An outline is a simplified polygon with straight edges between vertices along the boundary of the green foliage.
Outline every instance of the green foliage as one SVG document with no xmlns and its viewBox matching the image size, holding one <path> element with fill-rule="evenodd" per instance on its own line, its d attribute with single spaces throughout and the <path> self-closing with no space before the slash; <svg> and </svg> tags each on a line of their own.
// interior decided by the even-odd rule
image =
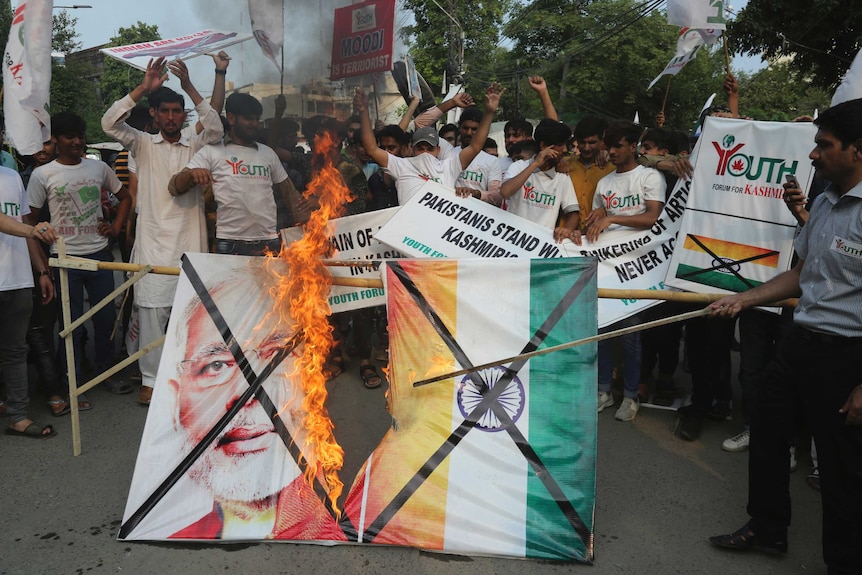
<svg viewBox="0 0 862 575">
<path fill-rule="evenodd" d="M 453 81 L 457 73 L 458 48 L 460 32 L 450 18 L 433 1 L 419 0 L 403 0 L 404 7 L 413 11 L 415 25 L 402 28 L 402 35 L 407 43 L 417 68 L 435 92 L 442 84 L 444 69 L 448 82 Z M 465 79 L 475 90 L 484 89 L 487 82 L 487 71 L 493 68 L 495 59 L 500 53 L 498 46 L 501 39 L 500 33 L 504 16 L 507 12 L 512 0 L 498 0 L 469 2 L 453 0 L 439 0 L 439 4 L 462 25 L 464 34 L 464 57 Z"/>
<path fill-rule="evenodd" d="M 728 30 L 731 46 L 736 51 L 753 55 L 763 54 L 768 60 L 791 55 L 790 68 L 801 73 L 815 85 L 832 92 L 862 45 L 862 3 L 833 0 L 750 0 L 730 25 Z"/>
<path fill-rule="evenodd" d="M 528 73 L 544 75 L 562 120 L 573 123 L 585 114 L 598 114 L 611 118 L 631 120 L 637 111 L 642 122 L 649 125 L 660 110 L 668 83 L 664 77 L 649 92 L 645 89 L 670 60 L 675 52 L 679 29 L 667 25 L 665 15 L 655 10 L 639 15 L 646 3 L 633 0 L 597 1 L 573 0 L 538 0 L 519 6 L 513 13 L 504 31 L 515 42 L 512 55 Z M 723 55 L 714 49 L 703 48 L 697 58 L 672 79 L 665 111 L 667 126 L 687 128 L 696 120 L 703 103 L 712 92 L 720 91 L 723 75 Z M 538 100 L 530 96 L 524 102 L 523 115 L 536 117 Z M 516 77 L 524 78 L 522 70 Z"/>
<path fill-rule="evenodd" d="M 79 35 L 75 29 L 78 19 L 69 15 L 65 9 L 52 15 L 52 51 L 65 54 L 71 52 L 77 51 L 81 48 L 81 44 L 77 39 Z"/>
<path fill-rule="evenodd" d="M 815 85 L 810 79 L 803 76 L 791 66 L 790 62 L 781 62 L 752 74 L 740 74 L 739 80 L 740 88 L 740 113 L 758 120 L 789 121 L 801 115 L 813 115 L 815 109 L 823 110 L 829 107 L 831 96 L 823 89 Z"/>
<path fill-rule="evenodd" d="M 106 58 L 100 84 L 102 99 L 107 105 L 121 98 L 130 92 L 139 84 L 143 77 L 142 72 L 112 58 Z M 112 37 L 109 42 L 109 46 L 121 46 L 161 39 L 157 26 L 143 23 L 139 21 L 134 25 L 127 28 L 120 28 L 116 36 Z"/>
</svg>

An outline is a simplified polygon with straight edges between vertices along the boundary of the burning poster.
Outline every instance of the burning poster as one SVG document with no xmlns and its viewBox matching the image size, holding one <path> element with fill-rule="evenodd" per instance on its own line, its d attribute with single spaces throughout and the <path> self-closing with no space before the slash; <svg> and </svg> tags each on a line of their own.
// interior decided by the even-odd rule
<svg viewBox="0 0 862 575">
<path fill-rule="evenodd" d="M 271 293 L 287 270 L 282 260 L 187 253 L 119 538 L 126 540 L 278 540 L 407 545 L 452 553 L 591 561 L 595 481 L 595 343 L 418 388 L 411 383 L 422 377 L 596 334 L 596 264 L 584 259 L 447 261 L 403 260 L 387 265 L 392 361 L 390 400 L 393 427 L 367 461 L 342 501 L 322 471 L 327 457 L 310 438 L 307 395 L 300 380 L 303 338 L 290 331 L 291 310 L 274 309 Z M 500 278 L 506 278 L 507 290 L 498 290 Z"/>
<path fill-rule="evenodd" d="M 783 184 L 787 176 L 796 177 L 803 190 L 808 188 L 814 173 L 808 155 L 816 128 L 813 124 L 745 121 L 708 117 L 701 139 L 687 207 L 665 283 L 670 286 L 701 293 L 744 291 L 767 281 L 789 268 L 793 250 L 792 245 L 797 222 L 787 209 L 783 197 Z"/>
</svg>

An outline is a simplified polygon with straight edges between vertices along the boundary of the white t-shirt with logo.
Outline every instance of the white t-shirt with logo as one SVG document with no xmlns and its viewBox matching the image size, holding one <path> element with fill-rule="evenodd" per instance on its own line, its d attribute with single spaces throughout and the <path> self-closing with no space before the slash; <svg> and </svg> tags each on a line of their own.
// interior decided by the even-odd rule
<svg viewBox="0 0 862 575">
<path fill-rule="evenodd" d="M 508 211 L 529 220 L 553 230 L 556 224 L 560 211 L 566 214 L 580 210 L 572 183 L 567 174 L 558 173 L 554 168 L 546 171 L 535 170 L 520 189 L 507 199 Z M 532 164 L 532 160 L 520 160 L 513 163 L 507 171 L 506 181 L 518 175 Z"/>
<path fill-rule="evenodd" d="M 108 238 L 98 234 L 99 219 L 103 219 L 101 196 L 102 189 L 117 193 L 122 189 L 122 185 L 112 169 L 104 162 L 83 158 L 80 163 L 73 165 L 61 164 L 55 160 L 34 170 L 29 181 L 27 189 L 30 206 L 40 210 L 47 200 L 51 216 L 50 222 L 60 236 L 65 238 L 67 254 L 81 256 L 93 254 L 108 248 Z M 51 253 L 57 254 L 56 244 L 51 247 Z"/>
<path fill-rule="evenodd" d="M 460 173 L 455 185 L 459 187 L 463 187 L 487 192 L 491 181 L 497 181 L 502 182 L 502 172 L 500 165 L 499 158 L 481 150 L 467 168 Z M 440 158 L 446 158 L 452 156 L 458 157 L 463 148 L 461 146 L 453 147 L 447 141 L 440 139 Z"/>
<path fill-rule="evenodd" d="M 613 172 L 605 176 L 598 182 L 593 200 L 593 209 L 604 208 L 608 215 L 617 215 L 628 216 L 640 214 L 646 212 L 646 201 L 654 201 L 665 202 L 666 180 L 657 170 L 639 165 L 632 170 L 623 173 Z"/>
<path fill-rule="evenodd" d="M 426 181 L 432 180 L 453 189 L 462 170 L 460 160 L 457 155 L 451 155 L 444 159 L 440 159 L 428 153 L 422 153 L 413 157 L 405 158 L 389 155 L 388 164 L 384 170 L 396 179 L 399 205 L 403 205 L 409 201 Z"/>
<path fill-rule="evenodd" d="M 9 291 L 19 289 L 32 288 L 34 285 L 30 259 L 27 245 L 26 238 L 0 233 L 0 287 L 0 291 Z M 29 202 L 19 174 L 14 170 L 4 167 L 0 167 L 0 212 L 18 222 L 22 222 L 22 217 L 30 213 Z"/>
<path fill-rule="evenodd" d="M 216 237 L 220 239 L 254 241 L 273 239 L 277 237 L 277 210 L 273 194 L 273 186 L 286 180 L 288 176 L 275 152 L 261 143 L 254 147 L 243 146 L 229 142 L 204 146 L 190 161 L 188 168 L 203 168 L 211 171 L 214 179 L 213 192 L 217 206 Z"/>
</svg>

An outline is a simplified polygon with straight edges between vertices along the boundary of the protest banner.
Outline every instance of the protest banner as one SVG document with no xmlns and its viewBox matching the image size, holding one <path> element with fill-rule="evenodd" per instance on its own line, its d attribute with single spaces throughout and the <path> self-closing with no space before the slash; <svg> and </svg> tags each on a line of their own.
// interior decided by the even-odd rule
<svg viewBox="0 0 862 575">
<path fill-rule="evenodd" d="M 813 168 L 807 158 L 817 127 L 809 123 L 758 122 L 709 117 L 700 140 L 701 150 L 696 163 L 688 206 L 666 281 L 666 285 L 701 293 L 713 292 L 726 293 L 744 291 L 765 282 L 790 267 L 796 222 L 784 203 L 782 185 L 787 176 L 795 176 L 803 190 L 807 189 L 813 176 Z"/>
<path fill-rule="evenodd" d="M 380 242 L 374 237 L 377 232 L 400 208 L 394 207 L 330 220 L 326 226 L 331 243 L 335 251 L 330 258 L 344 260 L 380 260 L 407 257 L 402 253 Z M 385 305 L 385 296 L 383 288 L 363 288 L 333 285 L 330 292 L 329 304 L 333 313 Z M 363 277 L 381 279 L 379 270 L 362 267 L 329 267 L 330 274 L 334 277 Z M 292 227 L 281 230 L 282 238 L 286 246 L 302 238 L 302 227 Z"/>
<path fill-rule="evenodd" d="M 599 259 L 598 283 L 600 288 L 629 289 L 662 289 L 675 239 L 684 211 L 688 190 L 686 182 L 678 184 L 652 230 L 611 229 L 603 233 L 595 243 L 578 246 L 568 240 L 558 243 L 554 241 L 552 230 L 473 198 L 458 198 L 452 190 L 430 180 L 376 234 L 375 238 L 413 258 L 534 258 L 539 259 L 584 256 Z M 620 300 L 602 299 L 599 303 L 599 327 L 605 327 L 660 302 L 653 300 Z"/>
<path fill-rule="evenodd" d="M 43 142 L 50 139 L 50 115 L 49 108 L 51 69 L 52 3 L 44 0 L 29 0 L 18 5 L 14 12 L 3 59 L 3 103 L 6 135 L 21 155 L 34 154 L 42 149 Z"/>
<path fill-rule="evenodd" d="M 519 353 L 537 346 L 547 347 L 596 334 L 595 262 L 580 259 L 455 261 L 401 260 L 388 272 L 392 365 L 389 410 L 395 422 L 343 495 L 343 513 L 328 502 L 318 476 L 302 474 L 318 458 L 307 425 L 306 393 L 295 368 L 305 350 L 290 309 L 275 308 L 272 293 L 288 270 L 280 259 L 194 253 L 184 257 L 164 348 L 118 539 L 130 541 L 299 541 L 322 544 L 405 545 L 447 553 L 592 561 L 596 449 L 595 344 L 415 389 L 410 376 L 453 365 L 475 365 L 501 354 Z M 472 296 L 496 291 L 501 278 L 506 278 L 506 292 L 492 299 Z"/>
<path fill-rule="evenodd" d="M 208 53 L 215 53 L 229 46 L 251 39 L 253 35 L 246 33 L 216 31 L 207 29 L 196 33 L 175 38 L 151 41 L 124 46 L 104 48 L 99 50 L 104 54 L 126 63 L 140 70 L 146 70 L 149 60 L 162 57 L 169 59 L 180 59 L 185 60 Z"/>
<path fill-rule="evenodd" d="M 335 9 L 330 79 L 337 79 L 366 74 L 390 71 L 393 66 L 393 45 L 395 0 L 373 0 Z"/>
</svg>

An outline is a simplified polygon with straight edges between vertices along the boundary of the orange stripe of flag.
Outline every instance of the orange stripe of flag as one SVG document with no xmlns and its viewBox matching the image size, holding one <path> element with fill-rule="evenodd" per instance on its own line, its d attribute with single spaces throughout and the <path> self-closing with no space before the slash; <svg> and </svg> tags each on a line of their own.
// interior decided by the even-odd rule
<svg viewBox="0 0 862 575">
<path fill-rule="evenodd" d="M 688 234 L 684 242 L 684 249 L 705 253 L 707 252 L 691 238 L 695 238 L 709 250 L 717 256 L 735 261 L 760 256 L 764 257 L 745 262 L 777 268 L 780 254 L 776 253 L 772 250 L 746 244 L 742 244 L 703 236 L 695 236 Z"/>
</svg>

